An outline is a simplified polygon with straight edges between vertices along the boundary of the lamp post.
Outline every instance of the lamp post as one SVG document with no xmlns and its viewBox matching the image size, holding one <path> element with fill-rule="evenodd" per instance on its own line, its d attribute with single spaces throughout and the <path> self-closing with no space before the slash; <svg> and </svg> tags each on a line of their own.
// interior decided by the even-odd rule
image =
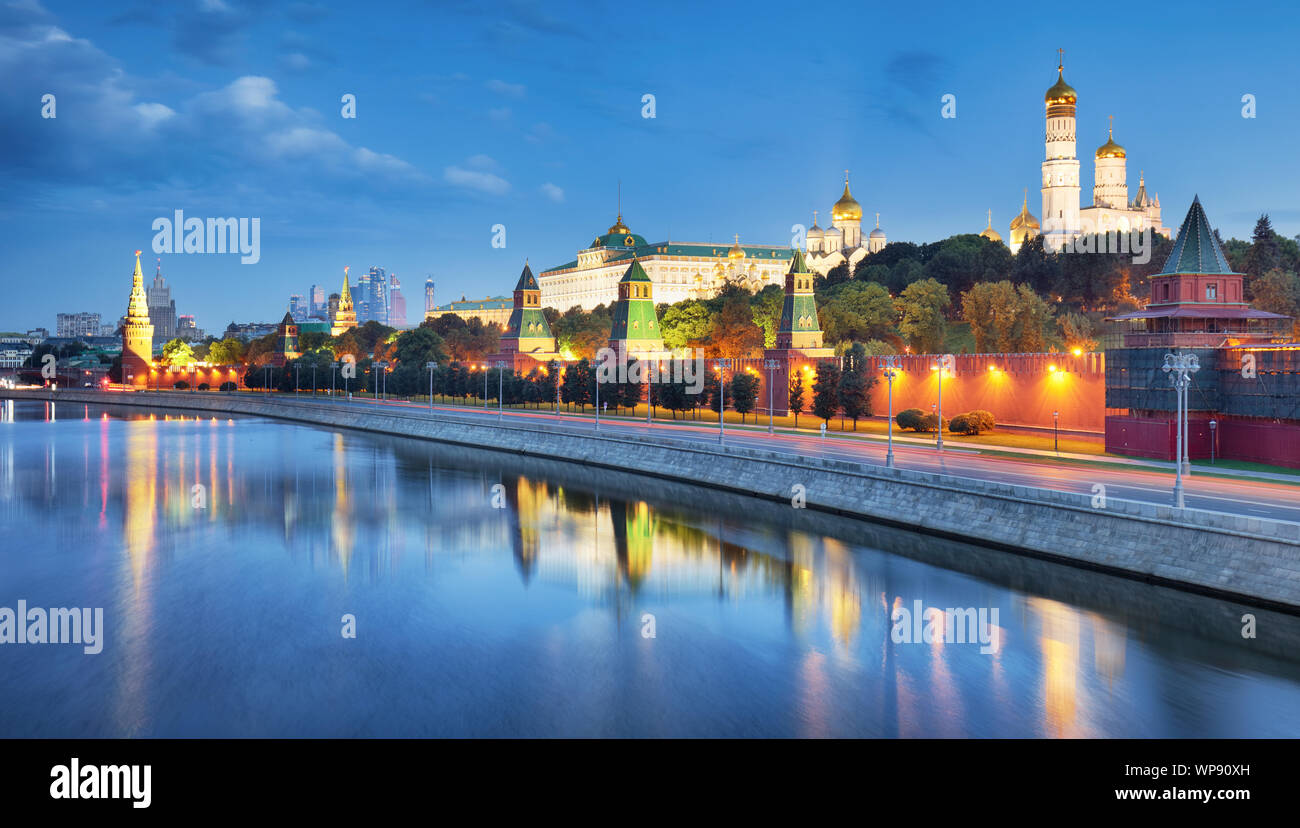
<svg viewBox="0 0 1300 828">
<path fill-rule="evenodd" d="M 335 393 L 335 382 L 336 370 L 339 366 L 339 361 L 331 361 L 330 365 L 331 369 L 331 383 L 330 396 L 332 400 Z"/>
<path fill-rule="evenodd" d="M 264 366 L 264 383 L 265 395 L 269 398 L 270 394 L 269 373 L 270 366 L 269 363 Z"/>
<path fill-rule="evenodd" d="M 1059 456 L 1059 410 L 1053 410 L 1054 426 L 1054 450 Z"/>
<path fill-rule="evenodd" d="M 888 389 L 888 437 L 886 461 L 886 468 L 894 468 L 893 435 L 893 425 L 892 384 L 901 367 L 901 358 L 895 355 L 885 356 L 885 365 L 883 374 L 887 381 Z"/>
<path fill-rule="evenodd" d="M 1174 505 L 1178 508 L 1185 508 L 1183 485 L 1183 461 L 1186 442 L 1186 424 L 1185 415 L 1187 404 L 1187 395 L 1193 373 L 1199 372 L 1199 361 L 1196 354 L 1181 353 L 1175 354 L 1166 354 L 1162 370 L 1170 376 L 1170 380 L 1176 392 L 1177 410 L 1177 430 L 1175 460 L 1176 474 L 1174 489 Z"/>
<path fill-rule="evenodd" d="M 508 363 L 504 361 L 496 361 L 492 364 L 498 371 L 499 386 L 498 397 L 499 408 L 498 415 L 498 421 L 503 422 L 503 382 L 504 370 Z"/>
<path fill-rule="evenodd" d="M 937 442 L 936 440 L 937 450 L 941 452 L 943 448 L 942 431 L 943 433 L 942 401 L 943 375 L 953 359 L 952 355 L 946 354 L 941 356 L 932 366 L 932 370 L 938 371 L 937 421 L 936 426 Z"/>
<path fill-rule="evenodd" d="M 1217 437 L 1217 422 L 1215 419 L 1211 419 L 1208 424 L 1211 432 L 1211 462 L 1213 466 L 1215 461 Z"/>
<path fill-rule="evenodd" d="M 295 359 L 295 396 L 299 396 L 299 385 L 300 363 Z"/>
<path fill-rule="evenodd" d="M 486 411 L 487 383 L 488 379 L 487 372 L 488 365 L 484 364 L 480 366 L 483 373 L 484 388 L 483 395 L 483 406 Z"/>
<path fill-rule="evenodd" d="M 438 367 L 436 361 L 428 361 L 425 367 L 429 372 L 430 390 L 429 394 L 430 398 L 430 412 L 433 413 L 434 409 L 434 370 Z"/>
<path fill-rule="evenodd" d="M 317 393 L 316 374 L 317 369 L 317 365 L 315 361 L 313 361 L 312 367 L 313 401 Z"/>
<path fill-rule="evenodd" d="M 389 363 L 385 361 L 381 361 L 375 364 L 380 368 L 379 378 L 381 385 L 382 400 L 386 401 L 386 378 L 388 371 Z"/>
<path fill-rule="evenodd" d="M 769 412 L 769 435 L 774 434 L 773 408 L 774 406 L 774 385 L 773 372 L 780 364 L 779 360 L 771 359 L 764 360 L 764 366 L 768 371 L 769 404 L 768 408 Z"/>
<path fill-rule="evenodd" d="M 595 389 L 595 429 L 599 431 L 600 421 L 600 402 L 599 398 L 600 370 L 596 366 L 592 366 Z"/>
<path fill-rule="evenodd" d="M 719 397 L 719 443 L 722 444 L 725 436 L 725 370 L 731 366 L 732 360 L 724 358 L 720 358 L 713 361 L 713 367 L 718 371 Z"/>
</svg>

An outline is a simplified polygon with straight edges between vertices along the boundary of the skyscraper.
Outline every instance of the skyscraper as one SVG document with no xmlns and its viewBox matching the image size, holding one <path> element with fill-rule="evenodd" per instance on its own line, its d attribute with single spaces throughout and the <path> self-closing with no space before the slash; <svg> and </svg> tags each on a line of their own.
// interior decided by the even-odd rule
<svg viewBox="0 0 1300 828">
<path fill-rule="evenodd" d="M 372 267 L 367 275 L 363 275 L 360 280 L 366 287 L 362 291 L 365 301 L 367 316 L 363 319 L 358 313 L 358 320 L 363 321 L 374 320 L 384 325 L 388 325 L 387 278 L 385 270 L 380 267 Z"/>
<path fill-rule="evenodd" d="M 312 284 L 308 298 L 308 312 L 310 316 L 317 317 L 322 317 L 326 315 L 327 307 L 327 301 L 324 287 L 318 284 Z"/>
<path fill-rule="evenodd" d="M 406 303 L 401 291 L 400 283 L 395 273 L 389 275 L 388 325 L 400 328 L 406 326 Z"/>
<path fill-rule="evenodd" d="M 301 294 L 292 294 L 290 297 L 288 311 L 295 322 L 302 322 L 307 318 L 308 312 L 306 302 Z"/>
<path fill-rule="evenodd" d="M 426 315 L 435 309 L 436 305 L 434 297 L 435 285 L 434 281 L 430 275 L 426 280 L 424 288 L 424 310 Z"/>
<path fill-rule="evenodd" d="M 164 342 L 175 338 L 176 326 L 176 313 L 175 304 L 170 295 L 170 290 L 164 277 L 161 276 L 161 264 L 159 258 L 156 273 L 151 286 L 147 290 L 148 315 L 153 324 L 154 337 Z"/>
</svg>

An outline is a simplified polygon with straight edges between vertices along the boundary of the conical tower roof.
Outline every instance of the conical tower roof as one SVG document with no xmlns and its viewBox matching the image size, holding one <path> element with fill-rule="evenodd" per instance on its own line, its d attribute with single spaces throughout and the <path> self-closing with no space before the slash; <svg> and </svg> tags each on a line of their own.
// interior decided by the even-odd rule
<svg viewBox="0 0 1300 828">
<path fill-rule="evenodd" d="M 635 257 L 619 283 L 640 282 L 650 282 L 652 281 L 641 265 Z"/>
<path fill-rule="evenodd" d="M 1194 200 L 1183 222 L 1170 254 L 1160 274 L 1229 274 L 1233 272 L 1211 228 L 1198 196 Z"/>
<path fill-rule="evenodd" d="M 810 272 L 808 269 L 803 251 L 795 249 L 792 254 L 790 267 L 788 272 L 794 274 L 806 274 Z"/>
<path fill-rule="evenodd" d="M 142 251 L 138 250 L 135 253 L 136 258 L 133 276 L 133 283 L 129 301 L 127 316 L 130 319 L 148 321 L 148 302 L 143 283 L 143 276 L 140 257 Z"/>
<path fill-rule="evenodd" d="M 538 283 L 531 270 L 527 261 L 514 290 L 540 290 Z"/>
</svg>

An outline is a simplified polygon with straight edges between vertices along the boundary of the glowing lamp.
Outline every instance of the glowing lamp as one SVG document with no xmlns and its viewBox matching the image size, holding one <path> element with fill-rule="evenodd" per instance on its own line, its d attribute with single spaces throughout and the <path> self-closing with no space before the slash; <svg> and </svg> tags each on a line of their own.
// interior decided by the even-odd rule
<svg viewBox="0 0 1300 828">
<path fill-rule="evenodd" d="M 1081 356 L 1083 352 L 1084 351 L 1080 348 L 1074 348 L 1072 352 L 1074 356 Z"/>
</svg>

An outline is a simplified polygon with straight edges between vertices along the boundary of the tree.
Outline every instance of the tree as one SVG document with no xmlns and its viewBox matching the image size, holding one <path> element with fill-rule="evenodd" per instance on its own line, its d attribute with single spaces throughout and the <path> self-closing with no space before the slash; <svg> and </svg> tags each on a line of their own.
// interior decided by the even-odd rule
<svg viewBox="0 0 1300 828">
<path fill-rule="evenodd" d="M 893 300 L 883 285 L 872 282 L 852 281 L 828 289 L 818 301 L 819 316 L 826 341 L 831 344 L 847 340 L 881 339 L 891 334 L 898 317 L 898 312 Z"/>
<path fill-rule="evenodd" d="M 795 370 L 789 380 L 788 387 L 788 407 L 794 418 L 795 429 L 798 428 L 797 418 L 805 409 L 805 389 L 803 371 Z"/>
<path fill-rule="evenodd" d="M 540 376 L 535 379 L 539 396 L 539 402 L 550 402 L 557 400 L 557 390 L 562 374 L 562 367 L 560 362 L 552 359 L 540 372 Z"/>
<path fill-rule="evenodd" d="M 173 367 L 191 365 L 197 361 L 192 348 L 188 341 L 177 338 L 166 343 L 162 350 L 161 362 L 165 365 Z"/>
<path fill-rule="evenodd" d="M 828 423 L 839 410 L 839 399 L 840 369 L 835 363 L 828 361 L 818 363 L 816 377 L 812 387 L 813 395 L 813 403 L 812 410 L 814 415 Z"/>
<path fill-rule="evenodd" d="M 1062 339 L 1067 349 L 1073 350 L 1077 349 L 1087 352 L 1095 351 L 1098 346 L 1095 327 L 1089 317 L 1078 313 L 1068 312 L 1058 319 Z"/>
<path fill-rule="evenodd" d="M 686 300 L 669 306 L 661 315 L 660 328 L 665 347 L 670 350 L 678 350 L 697 345 L 707 339 L 712 327 L 714 314 L 708 306 L 699 300 Z"/>
<path fill-rule="evenodd" d="M 1245 258 L 1245 271 L 1251 278 L 1251 282 L 1279 265 L 1279 242 L 1268 215 L 1263 213 L 1257 221 L 1252 236 L 1251 246 Z"/>
<path fill-rule="evenodd" d="M 898 310 L 902 318 L 899 328 L 901 334 L 909 343 L 915 353 L 938 353 L 942 348 L 946 327 L 944 312 L 951 304 L 948 288 L 932 278 L 926 278 L 910 285 L 902 291 L 897 302 Z"/>
<path fill-rule="evenodd" d="M 710 339 L 713 351 L 718 356 L 726 358 L 745 358 L 758 356 L 761 352 L 764 342 L 764 330 L 755 324 L 753 311 L 748 296 L 744 294 L 736 294 L 727 298 L 714 321 Z"/>
<path fill-rule="evenodd" d="M 1296 273 L 1275 268 L 1267 272 L 1254 282 L 1253 289 L 1254 296 L 1253 305 L 1259 309 L 1292 317 L 1296 337 L 1300 335 L 1300 278 Z"/>
<path fill-rule="evenodd" d="M 858 419 L 871 416 L 870 390 L 876 382 L 876 377 L 868 374 L 868 361 L 865 348 L 859 343 L 855 343 L 845 357 L 845 369 L 842 373 L 838 390 L 839 404 L 846 416 L 852 420 L 855 432 Z"/>
<path fill-rule="evenodd" d="M 401 364 L 408 364 L 420 370 L 424 370 L 424 366 L 431 361 L 441 364 L 448 360 L 443 348 L 443 340 L 433 329 L 425 327 L 418 327 L 413 329 L 399 333 L 394 341 L 393 358 Z"/>
<path fill-rule="evenodd" d="M 961 296 L 961 312 L 963 320 L 969 323 L 977 353 L 1009 353 L 1013 350 L 1007 347 L 1010 331 L 1010 323 L 1013 318 L 1016 293 L 1013 284 L 1006 280 L 998 282 L 981 282 L 974 285 Z"/>
<path fill-rule="evenodd" d="M 208 350 L 208 361 L 217 365 L 233 365 L 243 362 L 245 349 L 243 344 L 240 340 L 233 338 L 226 338 L 222 340 L 210 342 Z"/>
<path fill-rule="evenodd" d="M 926 415 L 921 409 L 911 408 L 899 412 L 895 417 L 895 422 L 901 430 L 906 430 L 921 431 L 923 427 Z"/>
<path fill-rule="evenodd" d="M 760 382 L 757 376 L 745 371 L 736 373 L 733 377 L 728 390 L 733 410 L 742 415 L 742 423 L 745 423 L 745 415 L 754 411 Z"/>
<path fill-rule="evenodd" d="M 581 410 L 585 410 L 585 405 L 594 401 L 591 391 L 595 377 L 590 362 L 585 358 L 567 365 L 561 389 L 562 401 L 567 404 L 578 404 Z"/>
<path fill-rule="evenodd" d="M 763 333 L 763 348 L 774 348 L 784 302 L 784 291 L 782 286 L 774 284 L 769 284 L 756 294 L 751 301 L 751 306 L 754 323 L 759 326 Z"/>
</svg>

